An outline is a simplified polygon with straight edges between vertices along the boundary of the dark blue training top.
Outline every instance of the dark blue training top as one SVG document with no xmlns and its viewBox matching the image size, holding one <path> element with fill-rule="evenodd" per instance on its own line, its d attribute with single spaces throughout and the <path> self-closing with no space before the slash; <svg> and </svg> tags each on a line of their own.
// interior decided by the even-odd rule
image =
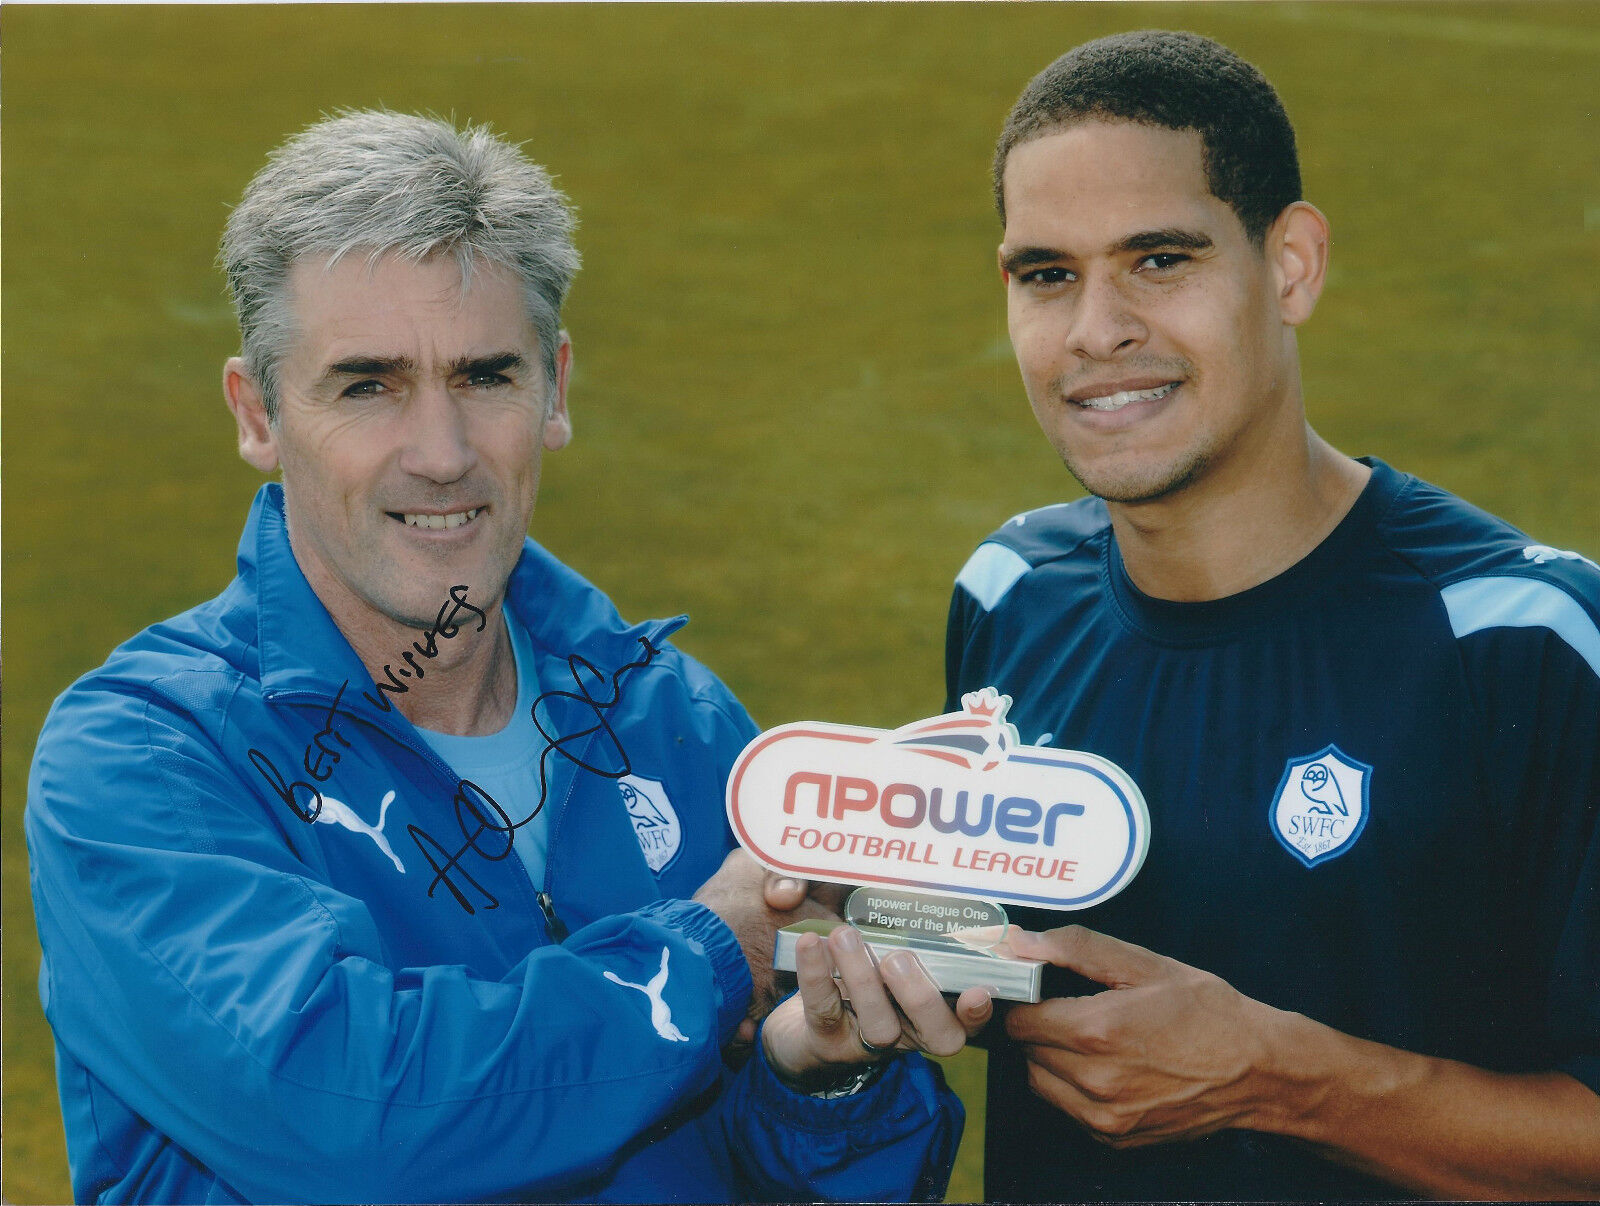
<svg viewBox="0 0 1600 1206">
<path fill-rule="evenodd" d="M 1600 1092 L 1600 567 L 1580 556 L 1535 544 L 1509 525 L 1424 482 L 1371 460 L 1372 478 L 1347 517 L 1306 559 L 1273 580 L 1222 601 L 1179 604 L 1142 595 L 1126 574 L 1103 503 L 1093 498 L 1018 515 L 979 546 L 956 581 L 947 637 L 947 711 L 968 691 L 991 685 L 1015 700 L 1009 715 L 1025 742 L 1089 751 L 1117 762 L 1138 782 L 1150 806 L 1152 839 L 1144 869 L 1120 896 L 1083 914 L 1013 910 L 1030 929 L 1077 921 L 1218 974 L 1247 995 L 1373 1041 L 1506 1072 L 1564 1069 Z M 1274 1137 L 1242 1131 L 1118 1153 L 1029 1092 L 1018 1048 L 1002 1039 L 991 1050 L 986 1162 L 989 1199 L 1339 1198 L 1397 1193 Z"/>
</svg>

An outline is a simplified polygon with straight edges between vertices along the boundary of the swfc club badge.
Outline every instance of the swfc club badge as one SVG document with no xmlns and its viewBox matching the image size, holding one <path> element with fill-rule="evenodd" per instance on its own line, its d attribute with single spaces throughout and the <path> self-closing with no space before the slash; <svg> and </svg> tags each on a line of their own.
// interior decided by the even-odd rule
<svg viewBox="0 0 1600 1206">
<path fill-rule="evenodd" d="M 661 782 L 631 774 L 618 779 L 618 787 L 647 864 L 651 871 L 658 875 L 678 856 L 682 841 L 682 827 L 678 816 Z"/>
<path fill-rule="evenodd" d="M 1012 700 L 989 687 L 963 697 L 963 710 L 888 731 L 823 723 L 795 723 L 768 730 L 745 747 L 730 776 L 727 797 L 729 819 L 742 846 L 769 869 L 815 879 L 899 887 L 1058 909 L 1084 909 L 1117 894 L 1139 872 L 1149 844 L 1149 816 L 1141 791 L 1117 765 L 1090 753 L 1024 746 L 1006 716 Z"/>
<path fill-rule="evenodd" d="M 1308 868 L 1347 852 L 1364 829 L 1369 812 L 1369 785 L 1373 767 L 1353 759 L 1331 744 L 1314 754 L 1289 760 L 1269 813 L 1272 830 L 1282 845 Z"/>
</svg>

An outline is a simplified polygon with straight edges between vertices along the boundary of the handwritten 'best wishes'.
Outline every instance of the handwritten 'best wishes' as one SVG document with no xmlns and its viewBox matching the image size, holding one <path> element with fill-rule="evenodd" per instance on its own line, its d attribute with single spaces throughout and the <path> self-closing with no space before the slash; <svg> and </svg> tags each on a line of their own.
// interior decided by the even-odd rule
<svg viewBox="0 0 1600 1206">
<path fill-rule="evenodd" d="M 544 691 L 534 703 L 533 718 L 546 743 L 539 757 L 539 781 L 536 803 L 517 821 L 482 787 L 465 778 L 457 778 L 452 805 L 462 844 L 452 851 L 416 823 L 407 826 L 408 834 L 435 874 L 426 893 L 432 899 L 442 884 L 465 912 L 497 908 L 500 902 L 461 863 L 471 853 L 491 862 L 504 860 L 513 850 L 516 831 L 539 815 L 548 797 L 550 757 L 558 755 L 581 769 L 606 778 L 620 779 L 632 772 L 631 763 L 607 715 L 621 702 L 624 676 L 649 665 L 661 650 L 642 635 L 643 656 L 620 667 L 608 677 L 580 655 L 569 655 L 566 660 L 576 691 Z M 277 796 L 301 822 L 316 823 L 325 804 L 321 786 L 329 780 L 346 752 L 354 748 L 339 726 L 340 718 L 366 724 L 374 722 L 341 704 L 350 685 L 348 678 L 336 691 L 323 716 L 322 726 L 306 745 L 301 762 L 310 780 L 289 780 L 265 752 L 251 747 L 248 758 Z M 398 670 L 392 662 L 383 667 L 383 682 L 374 677 L 377 695 L 363 690 L 361 697 L 383 714 L 394 710 L 389 696 L 406 694 L 426 673 L 424 664 L 439 655 L 439 640 L 453 640 L 462 630 L 459 620 L 464 611 L 479 618 L 474 632 L 482 632 L 488 622 L 484 612 L 467 601 L 468 586 L 453 585 L 433 624 L 400 657 Z M 577 706 L 585 723 L 555 733 L 539 715 L 539 705 L 558 700 Z M 606 762 L 597 764 L 588 750 L 600 737 L 599 749 Z M 418 757 L 426 757 L 390 731 L 389 736 Z"/>
</svg>

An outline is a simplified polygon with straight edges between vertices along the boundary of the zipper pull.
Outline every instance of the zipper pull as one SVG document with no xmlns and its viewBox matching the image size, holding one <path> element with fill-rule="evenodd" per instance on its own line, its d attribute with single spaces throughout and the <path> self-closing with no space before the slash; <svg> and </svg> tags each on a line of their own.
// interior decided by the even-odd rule
<svg viewBox="0 0 1600 1206">
<path fill-rule="evenodd" d="M 536 894 L 537 901 L 544 915 L 546 931 L 552 942 L 559 944 L 563 943 L 569 935 L 569 930 L 556 913 L 552 897 L 548 891 L 541 891 Z"/>
</svg>

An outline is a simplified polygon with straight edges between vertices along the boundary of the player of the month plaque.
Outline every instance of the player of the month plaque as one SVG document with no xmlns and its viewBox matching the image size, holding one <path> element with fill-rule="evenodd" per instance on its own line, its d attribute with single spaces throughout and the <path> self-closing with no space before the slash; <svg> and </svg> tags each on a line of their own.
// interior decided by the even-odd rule
<svg viewBox="0 0 1600 1206">
<path fill-rule="evenodd" d="M 1005 719 L 1012 700 L 988 687 L 964 696 L 962 710 L 889 731 L 808 721 L 780 726 L 753 738 L 736 761 L 726 790 L 729 818 L 740 844 L 767 869 L 799 878 L 856 884 L 845 913 L 877 955 L 910 948 L 946 993 L 977 985 L 994 987 L 1003 999 L 1039 1001 L 1042 964 L 1004 954 L 1005 902 L 1066 911 L 1086 909 L 1120 892 L 1140 869 L 1149 844 L 1149 816 L 1140 788 L 1118 766 L 1091 753 L 1022 745 L 1016 728 Z M 793 971 L 795 940 L 807 930 L 825 932 L 837 923 L 807 922 L 779 931 L 774 965 Z"/>
</svg>

